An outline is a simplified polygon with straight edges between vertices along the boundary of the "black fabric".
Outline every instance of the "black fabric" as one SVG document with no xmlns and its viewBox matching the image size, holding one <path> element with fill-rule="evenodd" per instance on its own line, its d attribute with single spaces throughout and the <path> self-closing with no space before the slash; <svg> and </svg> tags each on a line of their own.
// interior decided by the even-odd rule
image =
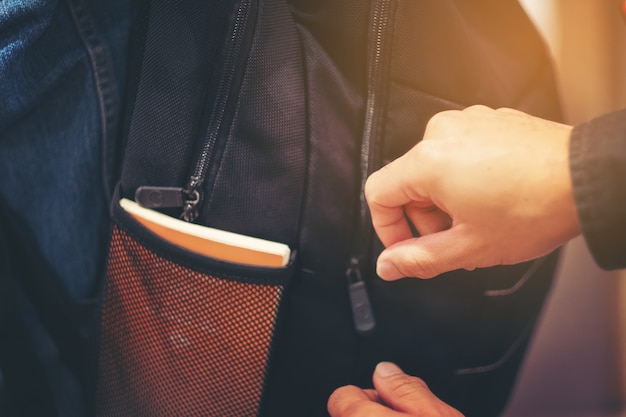
<svg viewBox="0 0 626 417">
<path fill-rule="evenodd" d="M 44 371 L 40 362 L 30 346 L 27 332 L 16 303 L 16 274 L 15 267 L 9 257 L 9 245 L 14 236 L 8 225 L 3 220 L 0 224 L 0 330 L 0 358 L 3 377 L 9 379 L 12 383 L 6 387 L 2 386 L 2 415 L 13 416 L 22 410 L 35 415 L 48 415 L 55 408 L 52 393 L 43 381 Z M 4 205 L 0 205 L 3 214 L 0 219 L 7 219 Z M 29 379 L 34 377 L 33 383 L 29 383 Z M 35 397 L 38 401 L 28 401 Z"/>
<path fill-rule="evenodd" d="M 260 2 L 253 40 L 242 77 L 240 94 L 235 98 L 236 108 L 231 126 L 227 126 L 228 137 L 218 138 L 222 143 L 223 152 L 209 167 L 204 188 L 206 196 L 199 221 L 207 225 L 288 244 L 292 247 L 296 246 L 307 165 L 306 108 L 305 84 L 300 44 L 292 18 L 285 4 L 280 2 Z"/>
<path fill-rule="evenodd" d="M 126 162 L 123 167 L 122 178 L 125 185 L 123 191 L 133 190 L 123 195 L 132 198 L 135 190 L 139 185 L 183 186 L 192 160 L 192 152 L 201 128 L 201 123 L 204 111 L 211 99 L 208 82 L 211 78 L 232 10 L 231 2 L 218 0 L 210 2 L 198 0 L 181 4 L 163 1 L 151 2 L 145 37 L 150 40 L 142 51 L 143 57 L 132 71 L 144 69 L 138 82 L 136 98 L 130 99 L 134 102 L 124 158 Z"/>
<path fill-rule="evenodd" d="M 626 209 L 626 140 L 626 110 L 620 110 L 575 127 L 571 135 L 570 148 L 570 164 L 574 195 L 584 238 L 597 264 L 604 269 L 626 268 L 626 217 L 624 213 Z"/>
<path fill-rule="evenodd" d="M 400 283 L 384 283 L 375 277 L 373 264 L 380 247 L 374 249 L 370 268 L 364 271 L 378 324 L 374 333 L 363 338 L 355 334 L 350 316 L 344 272 L 358 200 L 358 161 L 366 95 L 367 43 L 371 4 L 360 2 L 324 2 L 313 4 L 290 2 L 300 30 L 306 64 L 310 146 L 307 190 L 300 239 L 302 270 L 289 295 L 283 336 L 278 343 L 266 399 L 267 415 L 325 415 L 325 400 L 335 387 L 347 384 L 371 386 L 371 373 L 378 360 L 393 360 L 414 374 L 425 377 L 436 393 L 468 415 L 497 415 L 505 404 L 522 358 L 525 344 L 551 280 L 556 254 L 533 275 L 528 287 L 496 300 L 483 296 L 486 291 L 515 285 L 529 264 L 470 272 L 456 272 L 429 282 L 407 280 Z M 488 7 L 477 7 L 470 12 L 462 2 L 398 2 L 391 19 L 393 32 L 388 99 L 382 135 L 374 146 L 382 150 L 379 159 L 390 161 L 417 143 L 431 114 L 476 103 L 520 108 L 545 117 L 558 119 L 560 114 L 549 63 L 539 38 L 516 2 L 503 2 L 497 7 L 506 10 L 506 19 L 494 20 Z M 500 363 L 498 367 L 460 376 L 455 371 L 480 364 Z M 497 362 L 517 336 L 521 338 L 505 362 Z M 515 30 L 502 28 L 502 21 Z M 304 411 L 300 404 L 313 404 Z M 349 34 L 347 22 L 355 26 Z M 518 40 L 522 38 L 529 42 L 522 46 Z M 401 61 L 408 56 L 411 63 Z"/>
<path fill-rule="evenodd" d="M 395 30 L 392 49 L 391 73 L 389 82 L 390 98 L 384 145 L 384 160 L 392 160 L 406 152 L 421 138 L 426 122 L 437 112 L 449 109 L 457 109 L 474 104 L 483 104 L 494 108 L 513 107 L 547 119 L 558 120 L 561 116 L 549 61 L 543 54 L 544 45 L 517 1 L 490 2 L 482 0 L 477 2 L 452 1 L 436 2 L 421 2 L 399 1 L 394 24 Z"/>
</svg>

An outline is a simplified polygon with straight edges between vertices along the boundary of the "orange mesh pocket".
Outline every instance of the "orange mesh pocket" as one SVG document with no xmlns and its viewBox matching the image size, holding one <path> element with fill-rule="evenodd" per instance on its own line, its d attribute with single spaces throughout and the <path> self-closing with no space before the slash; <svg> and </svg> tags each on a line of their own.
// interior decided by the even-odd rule
<svg viewBox="0 0 626 417">
<path fill-rule="evenodd" d="M 102 317 L 97 400 L 97 416 L 255 416 L 258 412 L 283 285 L 252 283 L 251 277 L 229 276 L 200 272 L 167 259 L 146 248 L 122 229 L 114 227 L 107 268 L 107 280 Z"/>
</svg>

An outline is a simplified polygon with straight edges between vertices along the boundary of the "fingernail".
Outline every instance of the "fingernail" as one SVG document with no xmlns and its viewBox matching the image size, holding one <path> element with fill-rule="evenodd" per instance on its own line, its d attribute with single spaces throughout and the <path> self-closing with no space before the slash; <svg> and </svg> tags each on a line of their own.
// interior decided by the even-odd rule
<svg viewBox="0 0 626 417">
<path fill-rule="evenodd" d="M 403 372 L 397 365 L 391 362 L 380 362 L 376 367 L 375 371 L 379 376 L 383 377 L 387 377 L 398 374 Z"/>
<path fill-rule="evenodd" d="M 391 280 L 397 278 L 397 270 L 391 262 L 383 260 L 379 260 L 377 263 L 377 267 L 376 272 L 379 277 L 385 280 Z"/>
</svg>

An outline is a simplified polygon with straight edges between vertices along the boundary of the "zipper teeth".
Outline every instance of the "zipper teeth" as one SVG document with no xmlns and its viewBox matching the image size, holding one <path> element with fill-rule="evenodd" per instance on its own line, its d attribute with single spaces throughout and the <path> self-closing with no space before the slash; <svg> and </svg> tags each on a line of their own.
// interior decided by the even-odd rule
<svg viewBox="0 0 626 417">
<path fill-rule="evenodd" d="M 366 230 L 369 216 L 367 204 L 364 193 L 365 185 L 374 154 L 370 149 L 375 131 L 377 114 L 376 110 L 377 98 L 382 70 L 382 51 L 390 0 L 378 0 L 375 5 L 372 17 L 372 39 L 368 57 L 369 61 L 368 70 L 368 88 L 364 126 L 361 146 L 360 165 L 360 179 L 359 206 L 360 212 L 359 221 L 353 233 L 352 256 L 346 273 L 348 281 L 348 291 L 356 333 L 365 334 L 372 331 L 376 327 L 376 322 L 365 284 L 361 274 L 361 261 L 366 254 L 370 239 L 362 236 Z"/>
<path fill-rule="evenodd" d="M 382 57 L 383 39 L 387 21 L 386 17 L 389 7 L 390 0 L 380 0 L 375 7 L 373 19 L 373 25 L 374 41 L 371 48 L 372 56 L 369 67 L 368 95 L 367 98 L 364 133 L 362 138 L 361 151 L 361 172 L 360 195 L 360 205 L 361 229 L 365 227 L 367 220 L 367 204 L 364 193 L 365 185 L 371 164 L 371 159 L 372 155 L 370 151 L 374 129 L 376 114 L 375 110 L 377 102 L 376 98 L 378 91 L 379 80 L 381 71 Z"/>
<path fill-rule="evenodd" d="M 194 172 L 189 181 L 189 187 L 192 189 L 197 187 L 204 181 L 209 164 L 211 154 L 217 139 L 219 131 L 228 100 L 230 87 L 233 78 L 236 65 L 236 59 L 242 43 L 242 35 L 245 31 L 247 24 L 247 17 L 251 4 L 252 0 L 241 0 L 241 4 L 237 11 L 234 26 L 228 48 L 228 54 L 224 65 L 225 69 L 224 75 L 218 86 L 216 101 L 217 105 L 208 125 L 208 135 L 197 163 Z"/>
</svg>

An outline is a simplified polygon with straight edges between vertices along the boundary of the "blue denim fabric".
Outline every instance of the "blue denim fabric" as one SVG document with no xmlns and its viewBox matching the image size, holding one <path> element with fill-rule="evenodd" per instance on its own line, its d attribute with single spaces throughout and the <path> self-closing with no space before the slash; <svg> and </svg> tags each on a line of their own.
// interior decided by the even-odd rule
<svg viewBox="0 0 626 417">
<path fill-rule="evenodd" d="M 79 1 L 40 0 L 36 1 L 3 0 L 0 7 L 0 194 L 34 233 L 45 258 L 72 296 L 81 297 L 90 295 L 99 271 L 103 254 L 101 234 L 106 232 L 106 204 L 103 190 L 102 163 L 103 132 L 112 133 L 108 124 L 117 104 L 112 97 L 119 96 L 128 30 L 128 2 L 116 1 L 100 2 L 98 14 L 89 16 L 88 6 Z"/>
<path fill-rule="evenodd" d="M 32 248 L 32 256 L 49 267 L 49 279 L 78 303 L 93 296 L 96 282 L 101 277 L 109 228 L 107 192 L 103 175 L 103 148 L 107 142 L 116 138 L 128 41 L 131 2 L 124 0 L 91 1 L 81 0 L 0 0 L 0 198 L 13 214 L 8 221 L 18 225 L 26 233 L 34 236 L 37 247 Z M 23 321 L 28 323 L 31 343 L 44 367 L 49 386 L 56 392 L 56 415 L 79 415 L 82 409 L 80 387 L 59 359 L 58 346 L 40 321 L 36 307 L 23 292 L 16 293 Z M 9 390 L 11 382 L 6 374 L 5 385 Z"/>
</svg>

